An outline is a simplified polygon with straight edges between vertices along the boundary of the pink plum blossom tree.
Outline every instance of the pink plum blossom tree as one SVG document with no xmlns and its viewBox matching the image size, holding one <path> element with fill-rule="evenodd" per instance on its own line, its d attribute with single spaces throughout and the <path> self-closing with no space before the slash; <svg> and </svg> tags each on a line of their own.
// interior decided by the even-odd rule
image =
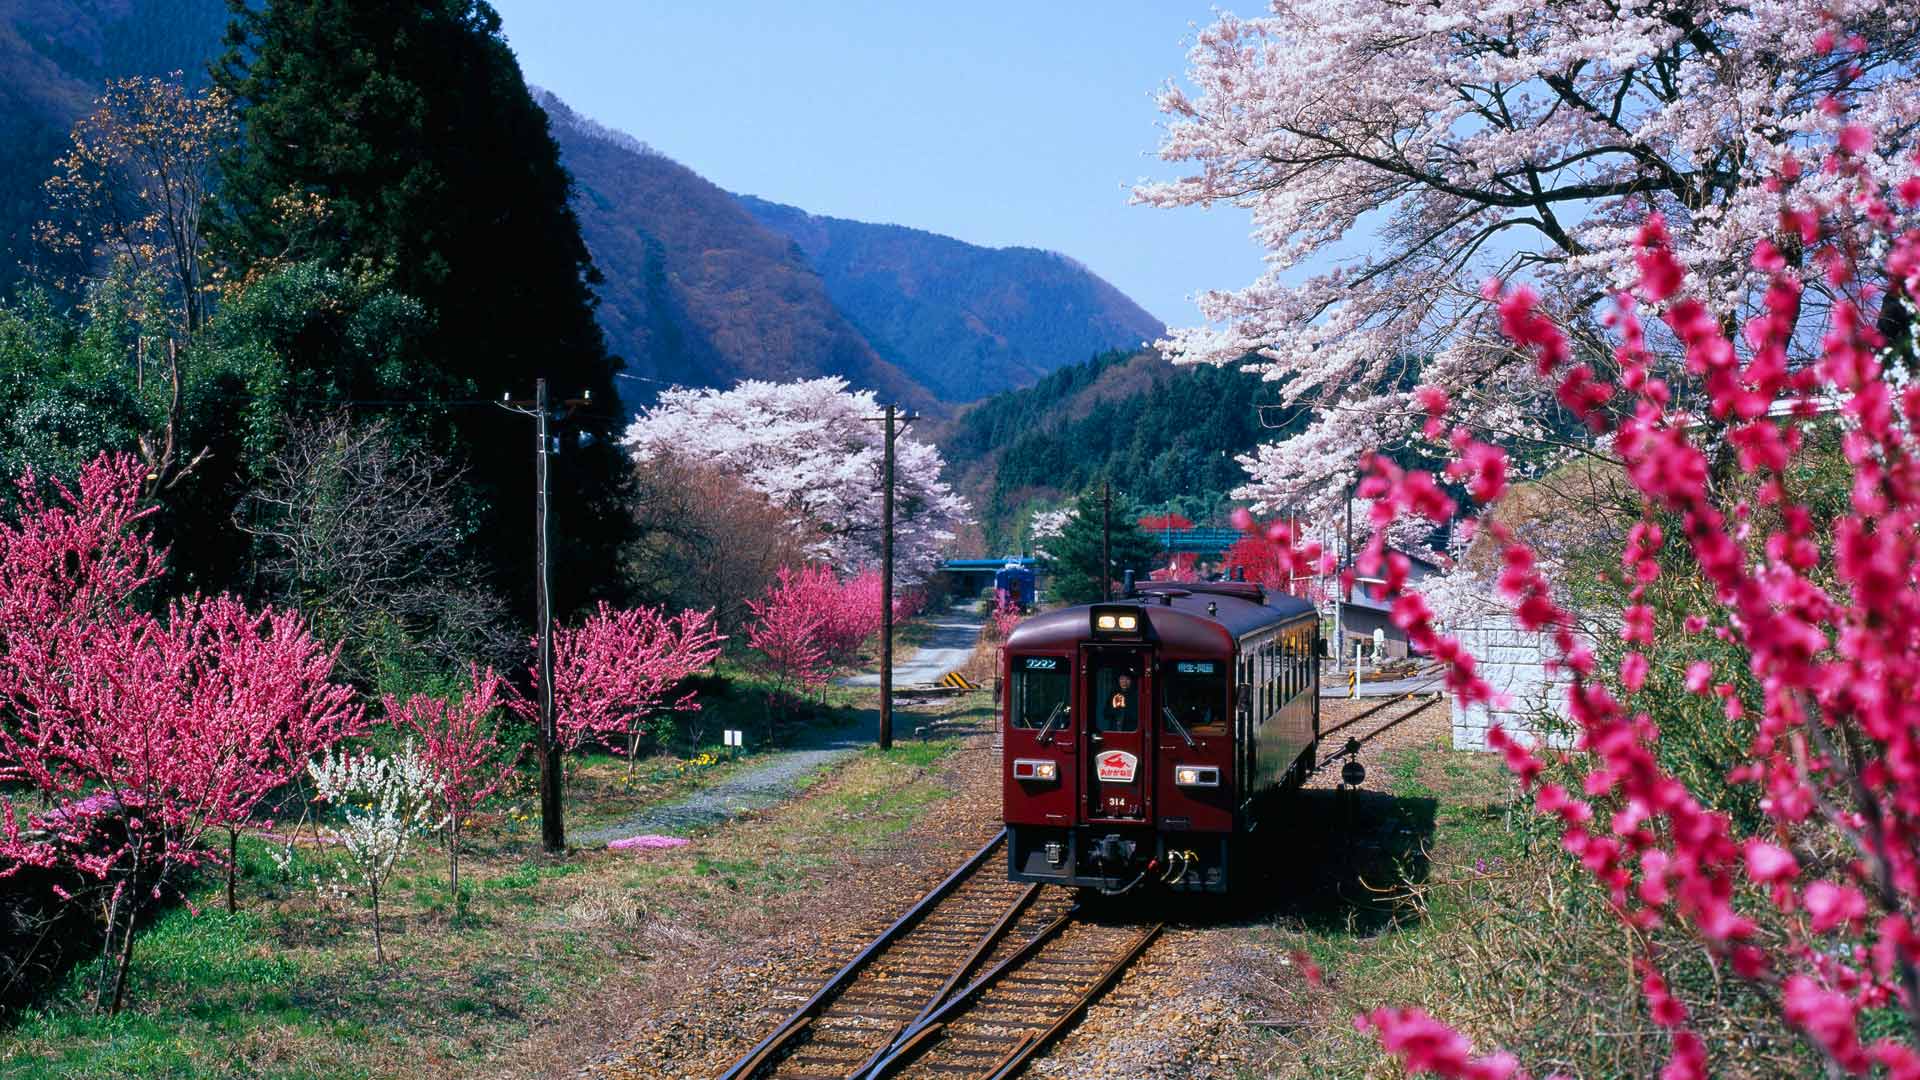
<svg viewBox="0 0 1920 1080">
<path fill-rule="evenodd" d="M 1158 101 L 1168 119 L 1161 157 L 1192 167 L 1187 176 L 1137 186 L 1136 200 L 1161 207 L 1232 205 L 1247 210 L 1269 267 L 1248 287 L 1199 295 L 1200 321 L 1161 344 L 1182 362 L 1251 363 L 1284 384 L 1283 400 L 1316 409 L 1307 429 L 1243 459 L 1253 477 L 1241 493 L 1263 511 L 1304 504 L 1316 515 L 1332 507 L 1354 479 L 1353 446 L 1392 449 L 1410 439 L 1421 421 L 1410 387 L 1420 381 L 1448 394 L 1454 420 L 1493 444 L 1545 453 L 1559 446 L 1587 452 L 1592 443 L 1494 330 L 1495 315 L 1476 287 L 1489 274 L 1551 282 L 1543 312 L 1597 342 L 1586 314 L 1633 277 L 1633 226 L 1651 210 L 1663 214 L 1692 293 L 1722 320 L 1754 302 L 1772 272 L 1749 264 L 1747 255 L 1776 229 L 1776 184 L 1842 108 L 1876 135 L 1853 153 L 1859 169 L 1888 182 L 1920 121 L 1920 21 L 1910 8 L 1871 0 L 1793 0 L 1767 5 L 1664 3 L 1637 9 L 1591 0 L 1555 4 L 1372 0 L 1273 0 L 1262 18 L 1223 15 L 1196 36 L 1184 85 L 1167 85 Z M 1796 178 L 1802 189 L 1832 198 L 1845 180 L 1817 169 Z M 1806 278 L 1803 244 L 1779 244 L 1789 272 Z"/>
<path fill-rule="evenodd" d="M 783 568 L 775 585 L 762 598 L 747 602 L 755 620 L 748 625 L 748 645 L 761 654 L 761 666 L 771 681 L 767 693 L 769 731 L 775 726 L 776 714 L 784 721 L 793 696 L 824 686 L 831 669 L 822 636 L 827 608 L 838 588 L 830 573 L 815 574 Z"/>
<path fill-rule="evenodd" d="M 700 705 L 691 691 L 676 692 L 687 678 L 709 668 L 719 654 L 724 637 L 716 631 L 711 611 L 684 611 L 674 615 L 644 605 L 620 611 L 603 602 L 576 628 L 556 628 L 554 635 L 555 721 L 566 748 L 573 749 L 591 741 L 614 748 L 624 742 L 630 769 L 644 739 L 651 735 L 662 711 L 697 711 Z M 532 701 L 523 699 L 516 704 L 525 711 L 533 708 Z M 532 671 L 537 699 L 538 670 Z"/>
<path fill-rule="evenodd" d="M 129 607 L 132 592 L 161 572 L 165 559 L 140 530 L 139 490 L 146 471 L 130 457 L 101 457 L 82 471 L 77 489 L 55 484 L 56 500 L 44 499 L 31 475 L 21 480 L 21 518 L 0 530 L 0 671 L 10 723 L 0 726 L 0 778 L 32 788 L 48 808 L 26 813 L 3 799 L 7 829 L 0 856 L 10 865 L 65 865 L 106 885 L 106 934 L 97 998 L 102 1009 L 116 1012 L 124 999 L 140 890 L 156 897 L 179 890 L 187 870 L 224 861 L 207 834 L 248 824 L 260 801 L 298 775 L 311 755 L 362 729 L 363 717 L 348 687 L 331 682 L 335 654 L 320 645 L 293 612 L 252 612 L 230 597 L 182 599 L 156 617 Z"/>
<path fill-rule="evenodd" d="M 1871 129 L 1851 122 L 1837 130 L 1817 174 L 1779 166 L 1773 234 L 1754 242 L 1750 261 L 1766 283 L 1761 309 L 1733 336 L 1661 216 L 1649 217 L 1632 240 L 1635 286 L 1612 306 L 1614 379 L 1600 375 L 1526 287 L 1489 287 L 1506 339 L 1621 460 L 1643 510 L 1620 555 L 1630 593 L 1617 622 L 1625 650 L 1616 670 L 1602 671 L 1530 547 L 1489 515 L 1479 521 L 1501 550 L 1499 588 L 1521 626 L 1547 634 L 1571 682 L 1567 697 L 1583 778 L 1577 791 L 1547 780 L 1543 752 L 1497 727 L 1488 737 L 1640 946 L 1639 994 L 1672 1046 L 1663 1078 L 1706 1077 L 1713 1052 L 1670 985 L 1650 930 L 1683 926 L 1734 976 L 1771 1001 L 1781 1021 L 1827 1061 L 1829 1075 L 1920 1076 L 1920 643 L 1920 393 L 1908 376 L 1918 362 L 1911 333 L 1892 343 L 1879 331 L 1889 306 L 1920 297 L 1920 156 L 1894 184 L 1885 182 Z M 1659 764 L 1660 723 L 1644 696 L 1657 616 L 1647 592 L 1667 573 L 1661 554 L 1677 543 L 1710 586 L 1712 600 L 1680 621 L 1687 636 L 1740 651 L 1758 692 L 1742 693 L 1732 671 L 1701 658 L 1687 664 L 1686 690 L 1720 704 L 1729 720 L 1752 716 L 1755 734 L 1730 780 L 1759 791 L 1766 829 L 1748 836 Z M 1370 454 L 1361 464 L 1376 532 L 1358 571 L 1386 575 L 1394 619 L 1418 646 L 1448 663 L 1448 686 L 1469 703 L 1493 697 L 1460 642 L 1439 631 L 1422 596 L 1406 590 L 1408 562 L 1385 547 L 1385 526 L 1408 513 L 1442 522 L 1457 510 L 1437 477 Z M 1419 1010 L 1380 1009 L 1361 1019 L 1411 1071 L 1456 1077 L 1524 1077 L 1511 1055 L 1473 1056 L 1465 1038 Z M 1422 388 L 1423 434 L 1453 449 L 1444 475 L 1485 506 L 1507 490 L 1508 455 L 1460 422 L 1443 387 Z M 1793 479 L 1819 425 L 1836 428 L 1852 480 L 1841 509 L 1826 518 Z M 1813 332 L 1804 299 L 1812 289 L 1781 251 L 1796 245 L 1830 297 L 1814 356 L 1798 359 L 1792 346 Z M 1656 370 L 1643 308 L 1680 343 L 1683 363 Z M 1715 484 L 1706 441 L 1725 441 L 1746 484 Z"/>
<path fill-rule="evenodd" d="M 491 669 L 472 665 L 467 689 L 455 700 L 417 693 L 403 702 L 390 695 L 383 700 L 389 724 L 410 733 L 416 741 L 419 758 L 430 778 L 448 859 L 449 893 L 460 904 L 459 853 L 462 834 L 471 815 L 511 776 L 511 763 L 502 763 L 495 716 L 510 699 L 506 683 Z"/>
</svg>

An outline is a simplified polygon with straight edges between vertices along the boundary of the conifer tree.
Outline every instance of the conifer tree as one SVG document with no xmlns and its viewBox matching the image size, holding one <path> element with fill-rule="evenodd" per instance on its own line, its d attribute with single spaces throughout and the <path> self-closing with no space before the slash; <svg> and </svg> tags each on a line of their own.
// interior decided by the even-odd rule
<svg viewBox="0 0 1920 1080">
<path fill-rule="evenodd" d="M 1103 491 L 1097 484 L 1081 494 L 1060 535 L 1044 541 L 1049 572 L 1048 596 L 1056 601 L 1082 603 L 1100 600 L 1102 592 L 1100 572 L 1103 542 Z M 1138 581 L 1145 581 L 1152 568 L 1158 564 L 1160 546 L 1136 525 L 1140 515 L 1132 499 L 1118 490 L 1112 491 L 1111 530 L 1107 540 L 1111 558 L 1108 581 L 1120 582 L 1127 570 L 1133 570 Z"/>
<path fill-rule="evenodd" d="M 371 278 L 423 303 L 433 321 L 419 366 L 331 381 L 335 394 L 437 400 L 530 397 L 535 377 L 546 376 L 557 400 L 590 391 L 601 430 L 597 447 L 567 450 L 555 471 L 554 531 L 559 559 L 587 566 L 609 566 L 625 519 L 614 504 L 625 470 L 603 429 L 619 416 L 614 369 L 594 317 L 596 273 L 568 201 L 572 186 L 542 111 L 531 97 L 493 9 L 481 0 L 431 0 L 406 5 L 371 0 L 233 0 L 226 55 L 215 65 L 214 79 L 243 113 L 243 134 L 222 162 L 224 208 L 210 226 L 216 248 L 236 275 L 256 275 L 290 262 L 316 263 Z M 503 585 L 517 588 L 531 559 L 531 422 L 494 408 L 421 409 L 421 418 L 442 426 L 488 517 L 479 531 Z M 583 590 L 567 586 L 599 575 L 569 575 L 562 564 L 554 573 L 562 602 L 578 600 Z"/>
</svg>

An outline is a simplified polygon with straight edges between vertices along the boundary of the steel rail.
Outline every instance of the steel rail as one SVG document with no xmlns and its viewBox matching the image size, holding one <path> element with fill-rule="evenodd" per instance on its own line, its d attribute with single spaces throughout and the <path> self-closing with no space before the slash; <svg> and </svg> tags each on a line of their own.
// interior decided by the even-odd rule
<svg viewBox="0 0 1920 1080">
<path fill-rule="evenodd" d="M 894 941 L 948 895 L 990 855 L 1007 838 L 1004 827 L 995 837 L 970 857 L 851 959 L 802 1005 L 773 1031 L 716 1080 L 747 1080 L 791 1042 L 806 1031 L 828 1000 L 854 978 L 877 954 Z"/>
<path fill-rule="evenodd" d="M 862 1073 L 854 1074 L 852 1080 L 879 1080 L 889 1072 L 906 1063 L 924 1044 L 944 1027 L 946 1016 L 969 1003 L 1004 973 L 1030 956 L 1071 922 L 1078 909 L 1077 905 L 1044 927 L 1014 952 L 922 1019 L 900 1032 L 887 1056 L 869 1067 Z"/>
<path fill-rule="evenodd" d="M 889 1039 L 879 1047 L 855 1069 L 851 1076 L 860 1077 L 884 1058 L 896 1051 L 905 1039 L 917 1032 L 930 1015 L 944 1003 L 965 977 L 1005 936 L 1037 895 L 1041 887 L 1039 882 L 1027 886 L 1002 915 L 981 937 L 967 955 L 953 969 L 941 986 L 930 996 L 921 1010 L 913 1019 L 900 1025 Z"/>
<path fill-rule="evenodd" d="M 1019 1072 L 1027 1062 L 1077 1021 L 1091 1005 L 1152 942 L 1165 925 L 1157 922 L 1143 932 L 1125 954 L 1114 961 L 1095 983 L 1044 1031 L 1017 1044 L 987 1075 L 987 1080 L 1003 1080 Z"/>
<path fill-rule="evenodd" d="M 1352 726 L 1369 717 L 1425 691 L 1444 680 L 1444 675 L 1430 680 L 1396 697 L 1390 698 L 1377 705 L 1370 707 L 1362 712 L 1320 732 L 1318 737 L 1323 739 L 1337 732 Z"/>
<path fill-rule="evenodd" d="M 1354 740 L 1363 746 L 1368 742 L 1394 727 L 1438 703 L 1437 698 L 1418 703 L 1414 707 Z"/>
</svg>

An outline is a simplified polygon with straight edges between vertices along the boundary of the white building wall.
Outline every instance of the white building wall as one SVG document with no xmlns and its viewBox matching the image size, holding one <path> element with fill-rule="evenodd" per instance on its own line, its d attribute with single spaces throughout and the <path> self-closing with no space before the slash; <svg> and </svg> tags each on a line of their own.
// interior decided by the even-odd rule
<svg viewBox="0 0 1920 1080">
<path fill-rule="evenodd" d="M 1571 679 L 1563 672 L 1548 672 L 1545 660 L 1553 653 L 1546 635 L 1523 630 L 1508 616 L 1485 616 L 1473 625 L 1450 628 L 1477 663 L 1476 672 L 1496 691 L 1496 701 L 1491 705 L 1464 706 L 1457 698 L 1451 704 L 1452 743 L 1455 749 L 1487 751 L 1486 732 L 1496 723 L 1522 742 L 1536 742 L 1542 712 L 1567 718 L 1566 691 Z"/>
</svg>

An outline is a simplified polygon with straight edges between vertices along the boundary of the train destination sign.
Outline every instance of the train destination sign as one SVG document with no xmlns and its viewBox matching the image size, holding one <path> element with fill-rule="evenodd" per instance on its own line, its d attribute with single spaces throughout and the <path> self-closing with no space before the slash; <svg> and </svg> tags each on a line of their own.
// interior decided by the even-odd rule
<svg viewBox="0 0 1920 1080">
<path fill-rule="evenodd" d="M 1100 755 L 1096 765 L 1096 775 L 1099 780 L 1105 782 L 1129 783 L 1134 780 L 1137 769 L 1137 757 L 1131 753 L 1116 750 Z"/>
</svg>

